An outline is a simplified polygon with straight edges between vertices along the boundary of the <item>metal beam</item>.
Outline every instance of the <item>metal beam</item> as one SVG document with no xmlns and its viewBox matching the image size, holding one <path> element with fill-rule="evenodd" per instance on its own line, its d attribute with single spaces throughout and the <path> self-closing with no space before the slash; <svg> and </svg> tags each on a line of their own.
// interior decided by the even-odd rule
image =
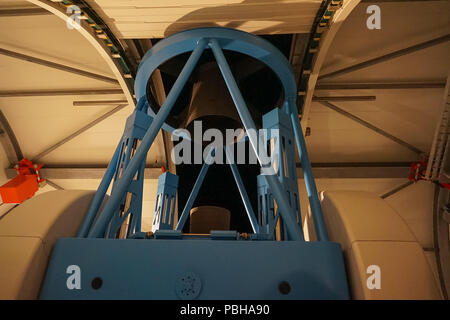
<svg viewBox="0 0 450 320">
<path fill-rule="evenodd" d="M 0 203 L 0 219 L 2 219 L 8 214 L 16 207 L 18 206 L 18 204 L 8 203 Z"/>
<path fill-rule="evenodd" d="M 436 251 L 437 272 L 444 299 L 449 299 L 450 293 L 450 258 L 449 225 L 450 221 L 448 220 L 449 216 L 449 210 L 450 190 L 435 185 L 434 194 L 433 217 L 433 245 Z"/>
<path fill-rule="evenodd" d="M 339 113 L 344 116 L 353 120 L 357 122 L 371 130 L 376 132 L 381 135 L 399 144 L 420 155 L 425 154 L 425 152 L 406 142 L 398 138 L 379 128 L 360 118 L 342 109 L 337 106 L 326 101 L 321 101 L 320 103 L 325 106 Z"/>
<path fill-rule="evenodd" d="M 0 129 L 4 134 L 0 137 L 0 141 L 4 148 L 8 158 L 11 164 L 16 163 L 23 159 L 23 155 L 19 144 L 16 137 L 5 116 L 0 109 Z"/>
<path fill-rule="evenodd" d="M 396 193 L 413 184 L 415 182 L 411 181 L 408 181 L 404 183 L 385 193 L 380 196 L 383 200 L 384 199 Z"/>
<path fill-rule="evenodd" d="M 135 103 L 131 92 L 133 86 L 132 81 L 128 81 L 124 76 L 128 76 L 126 71 L 120 60 L 112 57 L 110 48 L 104 40 L 102 34 L 102 38 L 100 38 L 98 33 L 92 28 L 87 21 L 80 24 L 81 28 L 73 32 L 78 33 L 86 39 L 105 61 L 122 89 L 127 100 L 130 105 L 134 105 Z M 29 3 L 49 11 L 56 17 L 62 20 L 65 25 L 67 17 L 66 7 L 54 2 L 37 0 L 27 0 Z M 119 45 L 119 41 L 109 29 L 106 25 L 105 27 L 102 27 L 103 31 L 112 42 Z M 101 24 L 100 19 L 94 10 L 88 10 L 90 12 L 86 16 L 88 15 L 95 20 L 94 23 Z M 86 1 L 71 1 L 79 4 L 80 8 L 84 8 L 86 5 Z M 124 50 L 118 50 L 122 52 Z M 90 7 L 85 8 L 89 9 Z"/>
<path fill-rule="evenodd" d="M 394 178 L 407 178 L 409 174 L 410 164 L 401 162 L 402 163 L 312 163 L 312 169 L 315 179 L 349 179 Z M 71 167 L 66 165 L 48 165 L 40 170 L 41 176 L 46 179 L 101 179 L 105 173 L 107 165 L 98 167 L 90 166 L 75 166 Z M 162 172 L 160 166 L 146 167 L 143 175 L 145 179 L 157 179 Z M 8 179 L 14 178 L 18 173 L 12 168 L 8 168 L 4 170 Z M 299 178 L 303 177 L 302 171 L 299 164 L 297 166 L 297 174 Z"/>
<path fill-rule="evenodd" d="M 446 88 L 445 88 L 442 101 L 442 106 L 440 112 L 440 117 L 437 119 L 432 143 L 427 166 L 425 173 L 425 179 L 442 182 L 441 177 L 444 171 L 450 172 L 450 157 L 449 153 L 450 145 L 450 134 L 449 136 L 450 118 L 450 69 L 448 72 Z"/>
<path fill-rule="evenodd" d="M 315 86 L 315 91 L 322 90 L 352 90 L 375 89 L 424 89 L 445 88 L 446 83 L 445 80 L 437 80 L 439 81 L 419 82 L 413 82 L 383 83 L 341 83 L 319 84 Z"/>
<path fill-rule="evenodd" d="M 171 138 L 171 134 L 165 130 L 161 130 L 161 134 L 164 151 L 166 162 L 166 170 L 176 175 L 176 166 L 173 161 L 169 158 L 173 148 L 173 142 Z M 164 105 L 163 104 L 166 99 L 166 94 L 163 83 L 161 75 L 160 70 L 156 69 L 153 73 L 151 77 L 151 84 L 154 89 L 156 94 L 156 98 L 159 104 L 160 105 Z M 146 42 L 143 42 L 142 45 L 146 46 Z M 177 202 L 176 205 L 175 212 L 177 212 Z M 177 215 L 175 215 L 175 219 L 177 220 Z M 151 46 L 151 42 L 147 44 Z"/>
<path fill-rule="evenodd" d="M 376 100 L 376 96 L 333 96 L 329 97 L 313 96 L 312 101 L 374 101 Z"/>
<path fill-rule="evenodd" d="M 297 79 L 297 84 L 300 77 L 300 73 L 302 69 L 305 52 L 308 44 L 308 40 L 310 35 L 306 33 L 304 34 L 300 34 L 296 33 L 298 34 L 293 34 L 290 51 L 289 57 L 289 61 L 292 67 L 295 79 Z"/>
<path fill-rule="evenodd" d="M 450 35 L 447 35 L 436 38 L 419 44 L 396 51 L 390 53 L 376 58 L 371 59 L 367 61 L 335 71 L 330 73 L 319 76 L 318 79 L 319 80 L 338 76 L 352 72 L 383 62 L 411 53 L 433 46 L 443 43 L 450 40 Z"/>
<path fill-rule="evenodd" d="M 122 109 L 127 105 L 123 104 L 118 106 L 111 110 L 107 112 L 98 118 L 84 126 L 70 135 L 66 137 L 50 147 L 40 153 L 34 157 L 31 161 L 35 163 L 40 159 L 69 141 L 86 131 L 94 126 Z"/>
<path fill-rule="evenodd" d="M 24 16 L 45 15 L 52 15 L 52 13 L 47 10 L 40 8 L 17 8 L 15 9 L 4 9 L 0 10 L 0 17 L 11 17 Z"/>
<path fill-rule="evenodd" d="M 46 179 L 47 184 L 57 190 L 63 190 L 65 189 L 52 181 L 48 179 Z"/>
<path fill-rule="evenodd" d="M 79 69 L 42 59 L 23 54 L 0 48 L 0 54 L 21 60 L 26 61 L 40 65 L 46 66 L 52 68 L 63 71 L 79 75 L 93 79 L 110 83 L 117 84 L 119 83 L 116 79 L 108 77 L 98 74 Z"/>
<path fill-rule="evenodd" d="M 41 177 L 45 179 L 102 179 L 106 171 L 106 167 L 92 167 L 86 166 L 78 167 L 58 167 L 46 166 L 40 170 Z M 144 172 L 144 179 L 157 179 L 162 172 L 160 167 L 150 168 L 146 168 Z M 13 178 L 18 174 L 13 168 L 5 168 L 6 177 L 9 179 Z"/>
<path fill-rule="evenodd" d="M 312 169 L 315 179 L 361 179 L 384 178 L 404 178 L 408 177 L 410 169 L 410 163 L 350 163 L 324 164 L 312 163 Z M 298 165 L 297 170 L 297 176 L 301 178 L 303 174 L 301 169 Z"/>
<path fill-rule="evenodd" d="M 67 90 L 37 90 L 21 91 L 17 90 L 13 91 L 0 91 L 0 97 L 8 98 L 9 97 L 19 97 L 54 96 L 66 96 L 89 95 L 106 95 L 119 94 L 123 94 L 123 91 L 120 89 L 71 89 Z"/>
<path fill-rule="evenodd" d="M 126 104 L 128 103 L 127 100 L 93 100 L 89 101 L 73 101 L 73 106 L 98 106 L 111 105 Z"/>
</svg>

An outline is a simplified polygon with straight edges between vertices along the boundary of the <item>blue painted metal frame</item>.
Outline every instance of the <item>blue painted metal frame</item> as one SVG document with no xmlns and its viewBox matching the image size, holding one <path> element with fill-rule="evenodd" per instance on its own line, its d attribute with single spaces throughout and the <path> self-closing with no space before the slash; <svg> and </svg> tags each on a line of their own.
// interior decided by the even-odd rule
<svg viewBox="0 0 450 320">
<path fill-rule="evenodd" d="M 257 128 L 249 112 L 244 100 L 221 48 L 216 39 L 211 39 L 209 43 L 223 76 L 226 84 L 237 109 L 239 115 L 247 132 L 252 131 L 256 132 Z M 280 213 L 286 223 L 288 233 L 290 238 L 294 240 L 304 240 L 302 230 L 296 227 L 296 223 L 290 213 L 291 209 L 289 203 L 282 186 L 276 176 L 277 175 L 265 175 L 266 179 L 270 187 L 278 206 L 280 207 Z M 260 158 L 258 152 L 258 142 L 255 136 L 249 135 L 249 140 L 254 152 L 256 155 L 261 166 L 265 163 Z"/>
<path fill-rule="evenodd" d="M 218 240 L 177 240 L 161 237 L 162 238 L 145 240 L 125 239 L 73 239 L 63 238 L 56 241 L 40 296 L 41 299 L 225 299 L 229 300 L 244 299 L 258 300 L 269 299 L 348 299 L 349 295 L 342 253 L 339 244 L 330 242 Z M 79 266 L 81 271 L 81 289 L 68 290 L 67 281 L 70 274 L 66 273 L 67 267 L 72 264 Z M 193 294 L 189 296 L 180 296 L 178 288 L 185 276 L 193 274 L 198 282 L 196 286 L 185 285 Z M 289 294 L 282 294 L 279 289 L 280 282 L 287 282 L 291 289 Z M 98 289 L 92 288 L 91 283 L 94 278 L 102 278 L 102 286 Z M 216 233 L 217 239 L 232 237 L 231 233 Z"/>
<path fill-rule="evenodd" d="M 115 174 L 118 161 L 121 149 L 122 141 L 122 137 L 108 166 L 94 197 L 78 231 L 77 236 L 82 238 L 87 236 L 92 224 L 105 197 L 106 193 L 113 178 Z"/>
<path fill-rule="evenodd" d="M 200 40 L 197 46 L 192 53 L 182 70 L 158 113 L 154 118 L 149 128 L 144 136 L 138 149 L 121 176 L 117 181 L 117 184 L 113 190 L 110 197 L 96 222 L 89 233 L 88 237 L 102 237 L 106 228 L 118 207 L 122 198 L 131 182 L 139 167 L 145 160 L 146 155 L 156 136 L 172 108 L 181 91 L 193 70 L 207 44 L 206 40 Z M 146 100 L 145 96 L 139 96 L 139 102 Z M 147 77 L 146 84 L 148 79 Z"/>
<path fill-rule="evenodd" d="M 124 223 L 128 218 L 129 222 L 125 237 L 141 231 L 142 209 L 144 172 L 145 168 L 145 162 L 141 162 L 137 173 L 127 188 L 127 192 L 123 195 L 119 206 L 108 225 L 105 235 L 105 237 L 114 238 Z M 123 172 L 127 168 L 130 161 L 133 157 L 133 155 L 143 137 L 151 124 L 152 118 L 147 113 L 147 105 L 141 102 L 127 119 L 122 139 L 120 157 L 117 164 L 112 190 L 114 190 L 118 180 Z"/>
<path fill-rule="evenodd" d="M 158 113 L 154 116 L 154 120 L 143 138 L 140 146 L 117 182 L 109 199 L 89 233 L 88 237 L 101 237 L 105 231 L 120 203 L 127 188 L 136 172 L 144 160 L 146 154 L 161 127 L 170 131 L 174 131 L 164 122 L 183 87 L 192 72 L 204 49 L 209 46 L 213 52 L 244 126 L 247 131 L 256 128 L 230 69 L 222 50 L 231 50 L 246 54 L 260 60 L 273 70 L 280 80 L 283 86 L 285 99 L 285 111 L 290 115 L 304 174 L 309 199 L 318 237 L 318 239 L 326 241 L 328 239 L 315 184 L 300 123 L 297 114 L 295 104 L 297 94 L 295 80 L 289 63 L 281 53 L 267 41 L 247 33 L 231 29 L 221 28 L 199 28 L 178 33 L 160 42 L 147 52 L 140 64 L 135 83 L 135 93 L 140 105 L 146 102 L 146 89 L 148 80 L 156 68 L 164 62 L 180 54 L 191 51 L 191 55 Z M 303 240 L 302 228 L 297 228 L 297 224 L 290 214 L 289 200 L 285 195 L 282 185 L 274 175 L 267 175 L 266 179 L 275 198 L 286 226 L 290 239 L 297 240 Z M 257 140 L 249 135 L 248 139 L 257 156 Z"/>
<path fill-rule="evenodd" d="M 124 131 L 111 161 L 108 166 L 104 176 L 84 219 L 77 235 L 79 237 L 86 237 L 95 221 L 98 216 L 98 211 L 112 180 L 114 181 L 112 188 L 113 190 L 123 170 L 125 170 L 137 145 L 144 135 L 150 125 L 152 118 L 147 113 L 148 105 L 145 101 L 141 101 L 131 115 L 127 119 Z M 114 237 L 125 220 L 130 217 L 127 233 L 132 234 L 136 232 L 140 232 L 141 225 L 143 184 L 145 163 L 142 163 L 140 167 L 136 178 L 130 184 L 127 189 L 127 193 L 123 195 L 121 202 L 121 208 L 115 212 L 107 227 L 105 237 Z"/>
<path fill-rule="evenodd" d="M 260 233 L 260 226 L 257 220 L 250 202 L 250 200 L 246 191 L 238 169 L 235 163 L 232 155 L 229 149 L 229 146 L 225 145 L 224 149 L 226 157 L 234 178 L 240 194 L 248 217 L 253 231 L 255 233 Z"/>
<path fill-rule="evenodd" d="M 183 228 L 186 222 L 191 210 L 195 200 L 200 190 L 202 184 L 209 168 L 211 159 L 215 153 L 215 149 L 211 149 L 206 158 L 198 176 L 196 180 L 193 188 L 190 194 L 177 224 L 175 230 L 181 231 Z"/>
<path fill-rule="evenodd" d="M 159 42 L 148 51 L 144 56 L 139 66 L 135 82 L 135 95 L 138 100 L 146 95 L 146 88 L 148 79 L 157 68 L 163 63 L 180 54 L 193 51 L 197 46 L 200 41 L 215 39 L 223 50 L 235 51 L 255 58 L 264 63 L 273 70 L 280 80 L 283 86 L 286 98 L 291 97 L 295 100 L 297 96 L 296 85 L 291 66 L 281 52 L 270 43 L 262 38 L 256 36 L 245 32 L 233 29 L 212 27 L 210 28 L 201 28 L 193 29 L 177 33 Z M 163 128 L 171 133 L 175 129 L 164 123 Z"/>
<path fill-rule="evenodd" d="M 264 175 L 258 175 L 257 178 L 258 207 L 258 216 L 259 222 L 261 226 L 261 233 L 266 234 L 268 239 L 275 239 L 275 230 L 277 222 L 279 218 L 279 210 L 275 210 L 274 201 L 268 184 L 266 180 Z"/>
<path fill-rule="evenodd" d="M 295 105 L 296 97 L 296 86 L 289 63 L 277 49 L 261 38 L 239 31 L 222 28 L 202 28 L 179 33 L 157 43 L 145 56 L 140 65 L 135 84 L 135 91 L 138 102 L 135 114 L 148 112 L 153 118 L 139 137 L 141 142 L 134 155 L 129 154 L 124 157 L 123 140 L 131 134 L 126 132 L 115 152 L 76 238 L 68 239 L 58 239 L 54 247 L 40 297 L 46 299 L 181 299 L 189 298 L 218 299 L 348 299 L 349 295 L 342 253 L 339 244 L 328 241 L 326 230 L 302 132 Z M 286 190 L 276 175 L 258 175 L 258 187 L 275 199 L 279 208 L 271 224 L 259 226 L 236 166 L 231 168 L 254 231 L 249 240 L 243 240 L 236 231 L 212 231 L 209 236 L 184 235 L 181 231 L 209 166 L 209 160 L 204 164 L 175 230 L 171 230 L 173 224 L 168 223 L 154 233 L 154 239 L 145 239 L 137 223 L 132 225 L 133 234 L 127 239 L 91 239 L 109 236 L 124 220 L 117 213 L 128 192 L 141 192 L 143 187 L 136 184 L 135 176 L 142 177 L 146 154 L 160 129 L 173 130 L 164 122 L 202 53 L 209 46 L 213 52 L 242 121 L 247 131 L 256 128 L 231 72 L 222 50 L 238 51 L 260 60 L 270 67 L 279 77 L 283 86 L 286 100 L 283 105 L 283 111 L 290 119 L 301 161 L 319 242 L 291 241 L 271 241 L 277 219 L 281 215 L 286 225 L 290 240 L 303 240 L 303 234 L 286 195 Z M 192 53 L 162 106 L 156 115 L 152 113 L 145 96 L 147 82 L 155 69 L 163 62 L 179 54 L 190 51 Z M 82 269 L 80 290 L 67 288 L 67 266 L 75 263 Z M 158 195 L 175 194 L 177 176 L 165 174 L 160 179 Z M 189 289 L 195 294 L 190 297 L 183 296 L 183 280 L 187 275 L 196 281 Z M 102 211 L 98 212 L 114 174 L 115 178 L 111 195 Z M 283 295 L 277 288 L 282 281 L 289 282 L 291 289 L 290 295 Z M 96 277 L 101 277 L 104 285 L 99 289 L 91 288 L 91 280 Z M 258 155 L 256 137 L 247 136 L 256 155 Z M 294 158 L 292 151 L 288 156 Z M 208 157 L 213 156 L 213 149 Z"/>
<path fill-rule="evenodd" d="M 215 149 L 211 149 L 207 157 L 197 178 L 193 188 L 186 203 L 181 215 L 178 223 L 175 230 L 179 231 L 183 230 L 185 224 L 189 215 L 191 209 L 200 189 L 207 172 L 210 165 L 211 160 L 215 153 Z M 240 194 L 249 219 L 254 233 L 260 233 L 260 227 L 254 213 L 249 199 L 237 167 L 233 160 L 229 150 L 225 145 L 224 150 L 227 158 Z"/>
<path fill-rule="evenodd" d="M 271 111 L 263 115 L 263 127 L 266 131 L 265 144 L 270 145 L 271 151 L 272 165 L 277 167 L 275 171 L 278 178 L 288 196 L 289 205 L 291 209 L 290 213 L 296 222 L 298 228 L 301 230 L 301 217 L 298 193 L 298 184 L 295 160 L 295 148 L 292 141 L 293 133 L 289 116 L 281 109 L 276 108 Z M 273 201 L 273 195 L 270 187 L 264 174 L 257 177 L 258 191 L 258 208 L 260 224 L 263 226 L 264 231 L 269 233 L 270 237 L 275 237 L 274 233 L 280 212 L 280 210 L 276 210 Z M 284 240 L 290 240 L 287 233 L 283 232 Z M 283 231 L 287 228 L 286 222 L 283 220 Z"/>
<path fill-rule="evenodd" d="M 178 176 L 173 174 L 169 172 L 165 172 L 159 176 L 158 181 L 158 186 L 156 196 L 156 200 L 153 220 L 152 229 L 153 232 L 157 230 L 173 230 L 173 228 L 175 217 L 175 206 L 177 194 L 178 182 Z"/>
</svg>

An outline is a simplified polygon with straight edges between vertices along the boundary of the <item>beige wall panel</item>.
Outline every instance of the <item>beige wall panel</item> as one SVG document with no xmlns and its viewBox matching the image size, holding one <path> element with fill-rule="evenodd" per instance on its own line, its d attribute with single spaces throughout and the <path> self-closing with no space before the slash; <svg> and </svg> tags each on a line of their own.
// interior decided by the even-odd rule
<svg viewBox="0 0 450 320">
<path fill-rule="evenodd" d="M 436 287 L 438 287 L 442 297 L 442 291 L 440 287 L 441 285 L 437 268 L 436 256 L 434 251 L 425 251 L 424 253 L 426 257 L 433 274 L 435 281 Z"/>
<path fill-rule="evenodd" d="M 259 0 L 246 0 L 198 1 L 194 0 L 169 2 L 165 1 L 117 1 L 93 0 L 89 1 L 94 7 L 101 8 L 104 19 L 116 29 L 122 38 L 162 38 L 179 31 L 197 27 L 222 26 L 234 28 L 258 34 L 309 33 L 316 12 L 320 5 L 321 0 L 279 0 L 275 1 Z M 267 15 L 268 11 L 272 14 Z"/>
<path fill-rule="evenodd" d="M 376 162 L 417 161 L 417 154 L 391 140 L 328 108 L 317 102 L 313 102 L 309 113 L 310 117 L 308 124 L 311 128 L 311 135 L 306 138 L 309 153 L 312 162 Z M 335 105 L 426 152 L 430 150 L 437 118 L 439 114 L 439 94 L 442 90 L 424 90 L 410 93 L 404 92 L 385 92 L 377 95 L 377 100 L 369 102 L 336 102 Z M 345 95 L 371 94 L 375 92 L 352 92 Z M 332 92 L 327 95 L 342 95 L 343 93 Z"/>
<path fill-rule="evenodd" d="M 326 190 L 330 191 L 335 190 L 345 190 L 354 191 L 354 190 L 370 192 L 380 195 L 389 191 L 405 182 L 405 179 L 391 179 L 382 178 L 378 179 L 316 179 L 316 184 L 318 192 Z M 303 223 L 303 227 L 307 229 L 313 235 L 309 239 L 308 232 L 304 231 L 307 240 L 315 240 L 315 234 L 310 210 L 309 209 L 309 204 L 305 185 L 303 179 L 299 179 L 298 182 L 299 187 L 300 203 Z M 309 219 L 306 219 L 307 215 Z"/>
<path fill-rule="evenodd" d="M 444 1 L 395 2 L 377 3 L 381 10 L 381 30 L 369 30 L 366 26 L 366 21 L 369 15 L 365 12 L 370 3 L 362 3 L 355 8 L 342 26 L 327 54 L 321 73 L 323 74 L 376 57 L 444 35 L 450 32 L 450 20 L 444 12 L 450 12 L 450 2 Z M 421 65 L 415 64 L 413 69 L 421 69 L 423 65 L 427 65 L 427 61 L 421 61 Z M 413 72 L 416 70 L 401 70 L 404 71 Z M 444 72 L 446 77 L 445 68 L 439 72 Z M 449 63 L 447 58 L 445 63 Z"/>
<path fill-rule="evenodd" d="M 442 299 L 431 269 L 420 245 L 416 242 L 369 241 L 356 241 L 353 245 L 351 250 L 354 255 L 349 259 L 354 259 L 359 272 L 360 281 L 352 281 L 352 287 L 353 299 L 388 300 L 399 299 L 403 300 L 408 299 Z M 366 273 L 367 267 L 372 265 L 376 265 L 380 267 L 381 273 L 381 289 L 369 289 L 365 280 L 371 275 Z M 357 290 L 355 286 L 361 286 Z"/>
<path fill-rule="evenodd" d="M 26 237 L 0 236 L 0 294 L 0 299 L 36 299 L 39 293 L 42 281 L 45 271 L 48 259 L 48 254 L 44 249 L 41 239 L 37 237 Z"/>
<path fill-rule="evenodd" d="M 416 240 L 404 221 L 387 202 L 381 199 L 375 194 L 367 192 L 357 191 L 324 191 L 322 197 L 322 206 L 324 213 L 324 217 L 329 233 L 329 238 L 342 244 L 344 250 L 351 248 L 354 241 L 410 241 L 415 242 Z"/>
<path fill-rule="evenodd" d="M 32 7 L 34 6 L 30 4 L 25 0 L 2 0 L 2 7 L 14 9 L 15 8 Z"/>
<path fill-rule="evenodd" d="M 358 299 L 441 299 L 441 294 L 432 265 L 404 219 L 384 200 L 380 199 L 376 194 L 356 191 L 325 191 L 322 195 L 322 206 L 330 240 L 340 243 L 343 249 L 353 298 Z M 368 280 L 374 271 L 368 270 L 369 265 L 379 267 L 380 271 L 380 288 L 369 288 Z"/>
<path fill-rule="evenodd" d="M 56 143 L 107 112 L 115 107 L 73 107 L 72 103 L 68 98 L 56 98 L 48 99 L 46 104 L 44 98 L 38 99 L 15 99 L 14 108 L 2 105 L 2 110 L 8 118 L 24 153 L 25 157 L 32 158 Z M 131 113 L 131 108 L 127 107 L 80 135 L 41 159 L 44 164 L 61 163 L 68 163 L 73 164 L 86 162 L 102 164 L 108 163 L 122 134 L 126 117 Z"/>
<path fill-rule="evenodd" d="M 444 80 L 450 67 L 450 61 L 447 59 L 450 51 L 450 43 L 446 42 L 387 61 L 376 64 L 372 66 L 323 80 L 323 82 L 329 83 L 376 82 L 398 82 Z M 395 51 L 395 47 L 388 46 L 385 53 L 374 55 L 367 59 L 358 58 L 354 63 L 347 63 L 344 67 L 350 66 Z M 335 67 L 328 69 L 321 70 L 321 75 L 340 69 Z M 423 41 L 428 41 L 436 37 L 430 37 Z M 422 42 L 416 42 L 410 45 L 418 44 Z M 446 29 L 450 32 L 450 26 Z"/>
<path fill-rule="evenodd" d="M 55 241 L 61 237 L 71 237 L 75 236 L 94 194 L 92 191 L 68 190 L 46 192 L 25 201 L 15 208 L 0 220 L 0 284 L 0 299 L 33 299 L 37 298 L 48 260 Z"/>
<path fill-rule="evenodd" d="M 390 206 L 392 206 L 402 217 L 408 225 L 421 245 L 426 248 L 434 248 L 433 233 L 433 214 L 434 192 L 434 185 L 429 182 L 424 181 L 420 181 L 402 190 L 386 199 Z"/>
<path fill-rule="evenodd" d="M 57 238 L 64 236 L 75 236 L 78 229 L 93 197 L 93 191 L 69 190 L 57 191 L 47 192 L 25 201 L 2 219 L 0 225 L 0 237 L 20 236 L 40 238 L 43 242 L 46 252 L 49 253 L 54 242 Z"/>
<path fill-rule="evenodd" d="M 25 61 L 20 60 L 10 57 L 0 55 L 0 71 L 3 76 L 0 79 L 0 90 L 4 91 L 15 90 L 38 90 L 89 89 L 119 88 L 111 83 L 97 80 L 67 72 Z M 87 71 L 93 72 L 88 69 Z"/>
<path fill-rule="evenodd" d="M 114 78 L 113 74 L 104 60 L 77 30 L 71 30 L 67 28 L 65 22 L 53 15 L 49 15 L 25 16 L 2 17 L 0 20 L 0 47 L 9 50 L 14 51 L 63 64 L 69 65 L 75 67 L 80 67 L 88 71 L 105 75 Z"/>
<path fill-rule="evenodd" d="M 142 231 L 151 231 L 152 221 L 155 204 L 158 179 L 145 179 L 144 182 L 143 203 L 142 212 Z M 100 179 L 53 179 L 52 181 L 65 189 L 70 190 L 97 190 L 100 183 Z M 40 189 L 41 193 L 55 190 L 53 188 L 47 185 L 44 189 Z M 107 193 L 109 196 L 111 188 L 110 187 Z"/>
</svg>

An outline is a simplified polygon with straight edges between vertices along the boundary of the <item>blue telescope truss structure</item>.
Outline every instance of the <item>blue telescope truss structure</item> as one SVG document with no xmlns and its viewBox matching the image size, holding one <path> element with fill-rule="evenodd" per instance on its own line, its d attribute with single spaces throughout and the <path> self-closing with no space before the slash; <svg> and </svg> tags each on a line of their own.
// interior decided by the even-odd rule
<svg viewBox="0 0 450 320">
<path fill-rule="evenodd" d="M 40 297 L 44 299 L 349 299 L 349 294 L 343 258 L 340 245 L 329 241 L 296 107 L 297 92 L 295 80 L 289 62 L 274 46 L 262 38 L 240 31 L 224 28 L 200 28 L 180 32 L 160 41 L 146 53 L 140 64 L 135 81 L 136 109 L 127 120 L 125 130 L 76 237 L 58 239 L 54 247 Z M 233 231 L 212 231 L 207 235 L 184 234 L 182 230 L 209 167 L 209 159 L 217 151 L 211 148 L 177 223 L 174 210 L 179 177 L 167 171 L 159 177 L 154 216 L 154 233 L 141 231 L 143 183 L 147 153 L 160 130 L 175 131 L 165 121 L 205 49 L 211 49 L 246 132 L 258 132 L 224 54 L 224 50 L 234 51 L 254 58 L 262 62 L 277 75 L 282 85 L 285 99 L 281 108 L 276 108 L 263 116 L 263 129 L 277 129 L 278 170 L 272 174 L 262 174 L 255 178 L 258 188 L 258 209 L 254 212 L 235 162 L 228 160 L 253 231 L 249 236 Z M 190 56 L 157 114 L 149 106 L 146 96 L 147 83 L 155 70 L 164 62 L 188 51 Z M 298 150 L 318 241 L 305 241 L 301 226 L 294 142 Z M 81 270 L 79 286 L 67 286 L 70 276 L 67 271 L 74 264 Z M 258 153 L 258 136 L 247 134 L 246 136 L 261 166 L 267 165 Z M 284 235 L 283 241 L 275 241 L 275 225 L 282 220 Z M 229 147 L 225 145 L 224 150 L 227 160 L 233 158 Z M 105 196 L 112 183 L 111 196 L 105 200 Z M 269 135 L 267 141 L 276 138 Z"/>
</svg>

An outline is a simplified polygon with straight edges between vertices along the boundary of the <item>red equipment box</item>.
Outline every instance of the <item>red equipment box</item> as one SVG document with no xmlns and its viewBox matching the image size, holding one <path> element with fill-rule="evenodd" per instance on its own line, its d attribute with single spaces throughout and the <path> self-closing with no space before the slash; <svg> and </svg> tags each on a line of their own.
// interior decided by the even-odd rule
<svg viewBox="0 0 450 320">
<path fill-rule="evenodd" d="M 19 175 L 14 178 L 5 184 L 0 187 L 0 195 L 2 199 L 3 203 L 20 203 L 29 198 L 33 196 L 38 189 L 38 183 L 35 175 Z"/>
</svg>

